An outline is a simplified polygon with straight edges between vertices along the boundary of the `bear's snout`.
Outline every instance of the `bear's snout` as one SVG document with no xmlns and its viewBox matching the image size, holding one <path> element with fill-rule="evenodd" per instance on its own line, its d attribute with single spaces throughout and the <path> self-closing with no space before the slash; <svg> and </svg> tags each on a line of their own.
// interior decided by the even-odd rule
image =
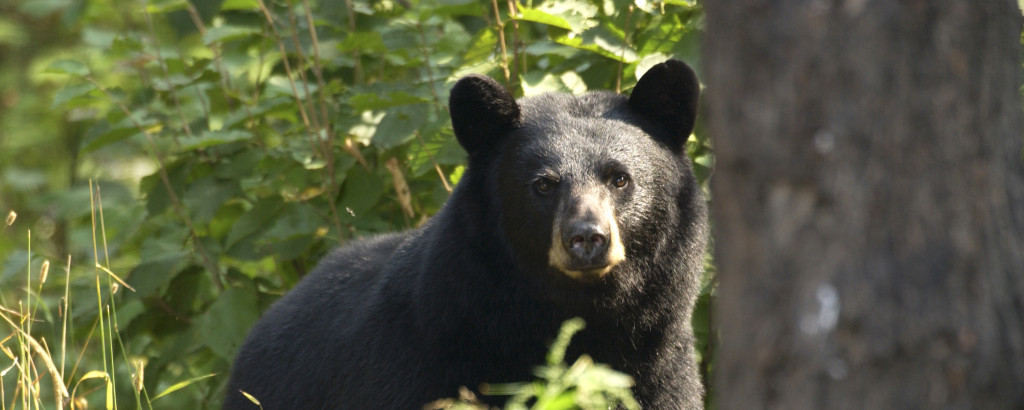
<svg viewBox="0 0 1024 410">
<path fill-rule="evenodd" d="M 624 248 L 612 207 L 606 202 L 598 201 L 582 206 L 578 203 L 568 209 L 573 210 L 565 213 L 572 215 L 565 219 L 555 218 L 551 246 L 548 254 L 549 264 L 571 278 L 583 281 L 592 281 L 603 277 L 626 258 Z"/>
<path fill-rule="evenodd" d="M 608 249 L 608 229 L 603 227 L 599 223 L 591 221 L 578 221 L 571 224 L 569 228 L 563 234 L 563 243 L 571 259 L 572 265 L 579 265 L 577 270 L 594 269 L 603 269 L 608 263 L 606 256 Z"/>
</svg>

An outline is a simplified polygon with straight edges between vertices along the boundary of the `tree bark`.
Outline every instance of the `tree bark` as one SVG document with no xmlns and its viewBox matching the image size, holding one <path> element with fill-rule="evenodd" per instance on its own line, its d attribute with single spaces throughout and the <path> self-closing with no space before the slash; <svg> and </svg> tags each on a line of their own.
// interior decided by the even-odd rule
<svg viewBox="0 0 1024 410">
<path fill-rule="evenodd" d="M 705 2 L 707 21 L 704 68 L 708 100 L 708 127 L 716 148 L 716 167 L 712 182 L 716 253 L 720 283 L 716 318 L 720 326 L 715 399 L 723 409 L 801 409 L 1024 408 L 1024 121 L 1021 103 L 1021 13 L 1014 0 L 717 0 Z"/>
</svg>

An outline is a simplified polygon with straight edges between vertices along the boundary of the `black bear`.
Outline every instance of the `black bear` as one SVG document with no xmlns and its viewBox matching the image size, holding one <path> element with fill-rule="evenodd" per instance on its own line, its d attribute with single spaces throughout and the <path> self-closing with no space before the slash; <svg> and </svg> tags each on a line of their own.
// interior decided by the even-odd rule
<svg viewBox="0 0 1024 410">
<path fill-rule="evenodd" d="M 224 407 L 230 409 L 257 408 L 240 390 L 258 399 L 264 409 L 418 409 L 435 399 L 457 396 L 459 386 L 531 380 L 533 367 L 543 362 L 548 346 L 565 319 L 583 317 L 587 327 L 573 338 L 567 359 L 585 353 L 635 378 L 634 394 L 643 407 L 657 409 L 701 408 L 704 393 L 695 361 L 691 314 L 698 292 L 707 232 L 706 208 L 684 148 L 695 122 L 699 83 L 688 65 L 672 60 L 654 66 L 641 78 L 629 97 L 609 92 L 592 92 L 577 96 L 554 93 L 517 99 L 491 78 L 473 75 L 460 79 L 451 90 L 449 104 L 455 136 L 468 153 L 468 169 L 442 210 L 421 228 L 359 241 L 335 251 L 268 311 L 252 330 L 235 361 Z"/>
</svg>

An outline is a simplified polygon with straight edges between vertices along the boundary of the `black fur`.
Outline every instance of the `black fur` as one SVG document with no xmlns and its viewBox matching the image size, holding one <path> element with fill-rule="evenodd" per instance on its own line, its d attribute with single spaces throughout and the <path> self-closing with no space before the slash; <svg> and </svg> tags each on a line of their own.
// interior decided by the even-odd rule
<svg viewBox="0 0 1024 410">
<path fill-rule="evenodd" d="M 460 80 L 451 91 L 450 105 L 456 137 L 471 156 L 468 170 L 443 209 L 422 228 L 353 243 L 331 254 L 260 319 L 236 359 L 224 408 L 256 408 L 237 391 L 244 390 L 260 400 L 264 409 L 304 408 L 417 409 L 434 399 L 456 396 L 459 385 L 474 389 L 481 383 L 531 380 L 531 368 L 542 363 L 550 342 L 563 321 L 576 315 L 585 318 L 588 327 L 573 339 L 568 359 L 586 353 L 636 378 L 635 395 L 647 409 L 701 408 L 703 390 L 694 360 L 691 312 L 698 292 L 706 235 L 706 213 L 701 193 L 682 148 L 692 128 L 699 87 L 691 70 L 683 62 L 669 62 L 653 68 L 639 83 L 632 98 L 601 91 L 581 95 L 547 94 L 515 101 L 496 81 L 475 75 Z M 571 279 L 547 264 L 553 221 L 569 201 L 597 201 L 613 208 L 627 258 L 599 281 L 583 282 Z M 533 183 L 541 175 L 558 178 L 552 192 L 539 195 Z M 628 172 L 630 184 L 619 189 L 608 184 L 608 172 Z"/>
</svg>

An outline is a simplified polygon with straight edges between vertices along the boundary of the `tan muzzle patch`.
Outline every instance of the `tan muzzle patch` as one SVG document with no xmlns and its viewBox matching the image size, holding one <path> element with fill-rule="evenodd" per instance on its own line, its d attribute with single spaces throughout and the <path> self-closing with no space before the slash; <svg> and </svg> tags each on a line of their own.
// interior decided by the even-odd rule
<svg viewBox="0 0 1024 410">
<path fill-rule="evenodd" d="M 608 246 L 602 266 L 598 268 L 582 270 L 572 269 L 573 259 L 563 243 L 561 227 L 561 215 L 556 216 L 553 222 L 551 244 L 548 255 L 550 265 L 574 280 L 590 281 L 602 278 L 606 275 L 618 264 L 625 260 L 625 252 L 617 221 L 610 207 L 605 206 L 605 213 L 602 217 L 609 221 Z"/>
</svg>

